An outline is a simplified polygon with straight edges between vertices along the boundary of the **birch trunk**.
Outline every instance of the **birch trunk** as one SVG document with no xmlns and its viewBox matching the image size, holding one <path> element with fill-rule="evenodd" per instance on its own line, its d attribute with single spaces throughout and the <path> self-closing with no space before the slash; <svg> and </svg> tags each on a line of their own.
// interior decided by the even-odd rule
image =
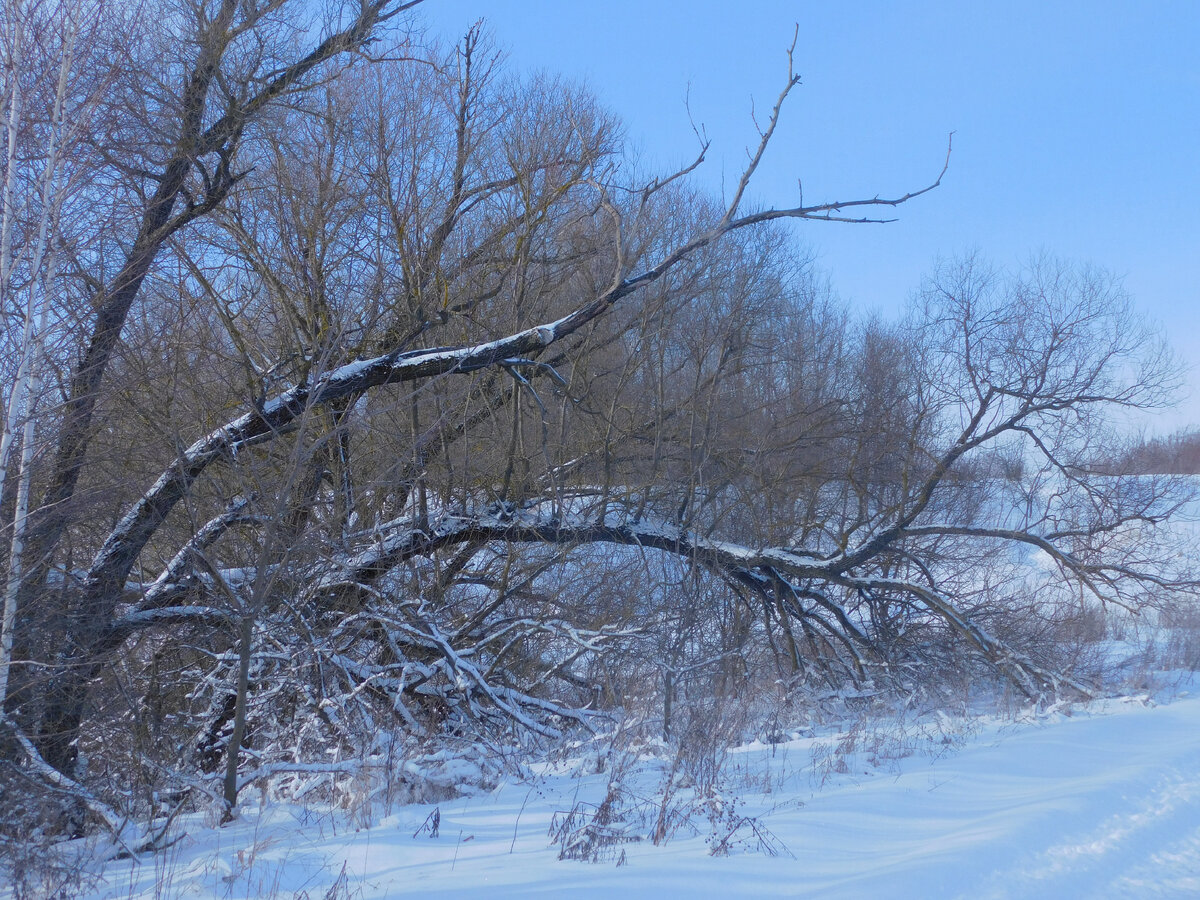
<svg viewBox="0 0 1200 900">
<path fill-rule="evenodd" d="M 30 250 L 30 277 L 25 305 L 20 362 L 17 378 L 8 402 L 0 448 L 0 498 L 3 494 L 11 458 L 13 440 L 19 426 L 22 433 L 20 462 L 17 468 L 18 485 L 0 627 L 0 711 L 6 699 L 13 647 L 20 587 L 25 576 L 25 546 L 28 523 L 34 443 L 36 439 L 35 412 L 41 390 L 41 372 L 48 326 L 49 300 L 56 272 L 57 254 L 50 249 L 64 193 L 60 185 L 66 95 L 79 32 L 79 9 L 68 6 L 43 172 L 37 236 Z M 10 229 L 15 212 L 12 205 L 13 167 L 17 134 L 15 118 L 19 85 L 15 76 L 8 128 L 8 146 L 4 198 L 4 221 L 0 252 L 4 265 L 0 280 L 0 296 L 11 295 L 13 264 Z M 20 2 L 14 3 L 19 15 Z M 23 31 L 24 21 L 16 31 Z"/>
<path fill-rule="evenodd" d="M 12 4 L 11 49 L 4 61 L 5 67 L 10 73 L 8 91 L 9 100 L 5 134 L 6 138 L 4 182 L 0 198 L 0 311 L 6 307 L 9 298 L 12 264 L 12 231 L 15 215 L 13 200 L 16 177 L 15 158 L 22 99 L 19 75 L 22 62 L 25 24 L 19 0 Z M 0 443 L 0 498 L 3 494 L 13 439 L 20 413 L 19 407 L 20 385 L 24 377 L 25 359 L 24 353 L 11 393 L 5 400 L 4 430 Z M 29 347 L 29 333 L 23 333 L 24 347 Z"/>
</svg>

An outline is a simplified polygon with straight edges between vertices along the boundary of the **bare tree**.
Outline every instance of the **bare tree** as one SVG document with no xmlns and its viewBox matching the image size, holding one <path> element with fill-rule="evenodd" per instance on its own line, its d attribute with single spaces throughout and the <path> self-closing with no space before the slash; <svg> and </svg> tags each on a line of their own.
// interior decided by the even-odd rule
<svg viewBox="0 0 1200 900">
<path fill-rule="evenodd" d="M 37 563 L 30 573 L 16 576 L 24 596 L 44 598 L 57 547 L 73 517 L 72 504 L 94 432 L 93 416 L 128 314 L 156 260 L 173 235 L 219 208 L 244 173 L 237 166 L 237 156 L 250 131 L 276 104 L 295 101 L 298 94 L 324 77 L 335 60 L 363 51 L 384 23 L 417 4 L 382 0 L 330 11 L 332 23 L 310 49 L 296 49 L 293 29 L 307 29 L 309 14 L 302 5 L 272 0 L 250 4 L 199 5 L 159 19 L 133 12 L 124 35 L 135 36 L 121 81 L 109 91 L 111 106 L 98 128 L 110 129 L 106 140 L 91 145 L 115 190 L 106 204 L 124 221 L 99 221 L 96 244 L 74 248 L 73 273 L 86 287 L 91 311 L 83 327 L 91 330 L 81 359 L 73 370 L 57 428 L 55 457 L 39 507 L 24 535 L 24 555 Z M 65 646 L 50 650 L 69 654 L 90 643 L 94 610 L 72 604 L 52 616 L 66 622 Z M 73 752 L 56 727 L 53 699 L 36 739 L 52 764 L 65 769 Z"/>
<path fill-rule="evenodd" d="M 1049 561 L 1043 597 L 1141 608 L 1195 592 L 1195 576 L 1157 549 L 1158 532 L 1190 495 L 1177 479 L 1115 477 L 1097 463 L 1112 435 L 1107 412 L 1168 402 L 1175 368 L 1111 279 L 1044 260 L 1011 278 L 969 261 L 936 274 L 902 323 L 852 322 L 772 223 L 781 220 L 872 222 L 928 190 L 794 207 L 748 209 L 745 196 L 797 77 L 789 75 L 728 202 L 719 205 L 686 187 L 691 167 L 648 181 L 623 161 L 617 125 L 585 91 L 552 80 L 509 77 L 478 26 L 455 47 L 336 72 L 331 67 L 411 3 L 356 6 L 315 50 L 297 51 L 274 30 L 276 6 L 202 8 L 175 83 L 175 100 L 150 110 L 160 158 L 132 161 L 109 149 L 103 164 L 153 190 L 133 205 L 142 216 L 108 280 L 76 276 L 102 296 L 90 351 L 72 375 L 34 547 L 42 565 L 20 610 L 69 611 L 52 686 L 9 692 L 17 744 L 31 772 L 85 787 L 79 748 L 120 745 L 117 723 L 145 715 L 148 734 L 168 733 L 160 707 L 177 710 L 170 751 L 142 746 L 157 779 L 215 796 L 230 813 L 244 784 L 311 762 L 322 747 L 378 756 L 378 733 L 499 739 L 512 730 L 553 741 L 633 694 L 613 662 L 655 675 L 665 732 L 688 680 L 733 691 L 761 659 L 783 678 L 900 685 L 933 666 L 981 664 L 1030 695 L 1092 688 L 1021 631 L 1022 617 L 1054 615 L 1020 579 L 1033 552 Z M 105 492 L 109 520 L 70 512 L 81 483 Z M 74 576 L 63 545 L 91 560 Z M 106 431 L 87 425 L 103 399 Z"/>
<path fill-rule="evenodd" d="M 7 476 L 16 476 L 0 639 L 0 696 L 6 695 L 20 589 L 27 565 L 25 546 L 29 520 L 34 454 L 38 444 L 37 407 L 43 400 L 43 375 L 48 344 L 62 344 L 57 284 L 64 199 L 80 185 L 79 149 L 87 137 L 93 111 L 109 80 L 106 73 L 88 71 L 89 56 L 97 43 L 98 22 L 106 15 L 104 4 L 69 5 L 16 2 L 5 4 L 4 91 L 6 121 L 0 235 L 0 307 L 6 319 L 6 332 L 16 339 L 5 343 L 6 362 L 16 367 L 8 372 L 0 453 L 0 497 L 13 487 Z"/>
</svg>

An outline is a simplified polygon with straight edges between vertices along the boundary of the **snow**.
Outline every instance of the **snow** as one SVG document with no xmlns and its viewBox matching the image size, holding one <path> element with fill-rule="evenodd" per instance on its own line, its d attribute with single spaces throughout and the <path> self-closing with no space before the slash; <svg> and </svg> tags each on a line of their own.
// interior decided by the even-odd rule
<svg viewBox="0 0 1200 900">
<path fill-rule="evenodd" d="M 559 766 L 532 767 L 524 778 L 505 778 L 493 789 L 432 803 L 333 810 L 276 803 L 245 809 L 240 820 L 222 829 L 200 816 L 181 817 L 176 827 L 186 835 L 159 855 L 109 863 L 87 897 L 321 897 L 338 885 L 340 897 L 712 897 L 949 898 L 1200 897 L 1200 698 L 1182 690 L 1169 702 L 1157 703 L 1146 695 L 1011 717 L 954 718 L 941 711 L 920 718 L 871 720 L 792 732 L 782 744 L 751 743 L 727 753 L 714 784 L 725 806 L 699 806 L 694 789 L 677 781 L 671 803 L 691 821 L 660 847 L 649 841 L 671 766 L 671 756 L 627 756 L 624 765 L 610 756 L 598 774 L 596 752 Z M 578 803 L 600 804 L 612 779 L 623 788 L 625 829 L 642 839 L 615 846 L 607 862 L 560 861 L 547 832 Z M 709 847 L 732 823 L 745 823 L 734 833 L 728 857 L 709 856 Z M 470 783 L 473 767 L 447 759 L 445 776 Z M 762 853 L 750 824 L 758 827 L 780 853 Z M 428 836 L 435 808 L 440 819 L 437 837 Z"/>
</svg>

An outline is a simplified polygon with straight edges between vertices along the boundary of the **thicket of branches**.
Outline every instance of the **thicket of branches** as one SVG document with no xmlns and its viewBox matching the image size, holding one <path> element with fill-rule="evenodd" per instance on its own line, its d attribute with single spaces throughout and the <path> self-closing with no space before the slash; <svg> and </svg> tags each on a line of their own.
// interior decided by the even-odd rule
<svg viewBox="0 0 1200 900">
<path fill-rule="evenodd" d="M 293 771 L 298 779 L 443 747 L 551 741 L 621 714 L 655 716 L 668 735 L 681 697 L 735 696 L 763 683 L 906 689 L 963 672 L 993 673 L 1029 696 L 1092 689 L 1059 650 L 1058 626 L 1105 604 L 1137 610 L 1193 594 L 1194 576 L 1165 541 L 1163 526 L 1192 495 L 1187 480 L 1114 474 L 1099 463 L 1123 446 L 1109 414 L 1170 403 L 1177 370 L 1115 283 L 1102 274 L 1043 260 L 1014 275 L 966 259 L 935 272 L 899 323 L 855 319 L 829 294 L 778 219 L 873 223 L 922 192 L 777 208 L 748 202 L 749 184 L 797 77 L 791 70 L 732 195 L 716 200 L 689 186 L 687 169 L 654 178 L 628 162 L 618 121 L 579 85 L 508 70 L 479 27 L 448 47 L 410 31 L 409 2 L 370 0 L 320 6 L 277 0 L 126 4 L 6 0 L 2 243 L 4 600 L 2 770 L 9 823 L 37 821 L 74 833 L 96 820 L 119 833 L 124 812 L 161 813 L 208 794 L 232 811 L 245 784 Z"/>
</svg>

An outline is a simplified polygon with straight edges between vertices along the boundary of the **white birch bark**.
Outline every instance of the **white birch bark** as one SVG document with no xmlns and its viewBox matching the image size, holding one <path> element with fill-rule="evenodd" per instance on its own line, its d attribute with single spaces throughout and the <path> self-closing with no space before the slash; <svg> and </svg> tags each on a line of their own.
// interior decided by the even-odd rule
<svg viewBox="0 0 1200 900">
<path fill-rule="evenodd" d="M 5 135 L 6 140 L 5 153 L 4 182 L 0 192 L 0 311 L 6 307 L 9 298 L 12 264 L 12 232 L 15 216 L 13 199 L 16 179 L 15 159 L 22 98 L 19 75 L 23 58 L 25 23 L 20 0 L 11 0 L 9 13 L 10 33 L 3 62 L 8 100 Z M 20 413 L 18 400 L 26 356 L 22 354 L 21 364 L 13 387 L 4 401 L 5 412 L 3 433 L 0 439 L 0 497 L 3 492 L 17 419 Z M 25 332 L 23 347 L 28 347 L 29 334 Z"/>
<path fill-rule="evenodd" d="M 6 697 L 14 638 L 19 589 L 25 573 L 24 555 L 29 509 L 33 455 L 36 438 L 35 413 L 41 389 L 41 372 L 57 258 L 51 246 L 64 193 L 59 184 L 63 145 L 65 99 L 79 31 L 79 9 L 68 4 L 54 101 L 41 182 L 41 203 L 37 235 L 32 247 L 22 337 L 21 363 L 5 415 L 3 445 L 0 449 L 0 493 L 2 497 L 11 457 L 13 440 L 19 425 L 21 432 L 21 455 L 17 470 L 18 484 L 0 630 L 0 707 Z M 17 128 L 9 116 L 9 166 L 5 183 L 5 233 L 2 253 L 8 265 L 0 282 L 6 294 L 11 287 L 12 260 L 11 245 L 11 186 L 14 181 L 12 166 Z M 19 11 L 21 0 L 14 0 L 14 7 Z"/>
</svg>

